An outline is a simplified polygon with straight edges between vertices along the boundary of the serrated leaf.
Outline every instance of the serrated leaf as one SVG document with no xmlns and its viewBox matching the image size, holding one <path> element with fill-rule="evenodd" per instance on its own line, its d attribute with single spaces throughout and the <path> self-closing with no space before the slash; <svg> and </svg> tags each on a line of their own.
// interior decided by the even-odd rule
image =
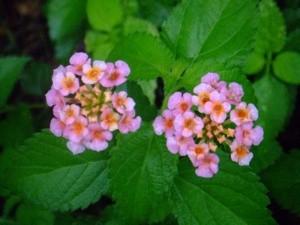
<svg viewBox="0 0 300 225">
<path fill-rule="evenodd" d="M 0 141 L 0 145 L 5 148 L 15 148 L 20 146 L 24 141 L 32 136 L 34 131 L 33 126 L 33 119 L 28 105 L 24 104 L 19 104 L 21 105 L 16 105 L 14 109 L 8 113 L 6 120 L 0 121 L 0 134 L 1 132 Z M 22 124 L 22 126 L 19 125 Z"/>
<path fill-rule="evenodd" d="M 253 85 L 257 99 L 257 105 L 259 112 L 259 117 L 256 123 L 263 127 L 264 131 L 264 136 L 271 139 L 277 136 L 279 132 L 283 129 L 286 122 L 292 112 L 292 106 L 294 105 L 295 97 L 295 87 L 286 84 L 279 81 L 275 78 L 270 75 L 265 75 L 260 79 L 256 81 Z"/>
<path fill-rule="evenodd" d="M 205 61 L 203 62 L 198 62 L 189 67 L 186 71 L 182 80 L 184 86 L 188 91 L 192 92 L 195 86 L 196 86 L 200 83 L 201 77 L 210 72 L 214 72 L 220 74 L 220 80 L 224 80 L 228 83 L 232 82 L 236 82 L 242 85 L 244 90 L 244 97 L 241 99 L 246 102 L 256 103 L 256 99 L 253 88 L 249 80 L 243 75 L 239 69 L 232 67 L 222 63 L 218 63 L 211 61 Z"/>
<path fill-rule="evenodd" d="M 262 54 L 258 53 L 254 51 L 255 52 L 252 52 L 250 56 L 247 60 L 245 67 L 243 68 L 243 72 L 248 75 L 252 75 L 257 73 L 261 71 L 263 69 L 265 62 L 265 60 Z"/>
<path fill-rule="evenodd" d="M 180 224 L 185 225 L 228 224 L 243 225 L 247 224 L 252 225 L 254 224 L 259 225 L 263 224 L 267 225 L 275 223 L 266 207 L 269 201 L 266 195 L 266 190 L 262 184 L 258 182 L 258 177 L 247 167 L 241 167 L 229 160 L 229 156 L 222 153 L 220 159 L 220 166 L 218 174 L 209 179 L 197 177 L 195 173 L 195 169 L 187 159 L 180 160 L 178 171 L 179 175 L 174 178 L 174 185 L 171 191 L 171 199 L 173 207 L 173 212 L 177 218 Z"/>
<path fill-rule="evenodd" d="M 299 190 L 300 188 L 300 150 L 294 150 L 287 154 L 283 155 L 277 162 L 277 163 L 267 169 L 267 170 L 263 171 L 262 176 L 263 180 L 271 194 L 272 197 L 285 208 L 291 210 L 291 211 L 300 215 L 300 204 L 299 206 L 300 198 Z"/>
<path fill-rule="evenodd" d="M 50 65 L 44 63 L 33 61 L 27 66 L 25 71 L 21 78 L 21 84 L 22 90 L 26 93 L 42 97 L 49 89 L 51 85 L 51 81 L 52 71 Z"/>
<path fill-rule="evenodd" d="M 255 48 L 257 52 L 265 53 L 269 53 L 278 52 L 282 49 L 285 43 L 286 29 L 284 19 L 279 9 L 276 4 L 273 0 L 262 0 L 259 6 L 260 10 L 260 22 L 256 36 L 256 46 Z"/>
<path fill-rule="evenodd" d="M 56 41 L 58 40 L 65 39 L 71 35 L 74 34 L 74 35 L 82 33 L 82 24 L 85 18 L 85 10 L 86 2 L 79 0 L 63 0 L 65 1 L 57 0 L 50 0 L 47 6 L 47 20 L 51 39 Z"/>
<path fill-rule="evenodd" d="M 19 225 L 53 225 L 54 223 L 54 216 L 52 212 L 45 210 L 42 209 L 35 206 L 23 204 L 20 206 L 19 206 L 16 212 L 16 219 Z"/>
<path fill-rule="evenodd" d="M 251 166 L 256 173 L 257 173 L 267 168 L 271 165 L 274 164 L 277 159 L 281 156 L 283 152 L 282 148 L 279 143 L 275 140 L 267 137 L 268 138 L 264 138 L 264 139 L 260 145 L 251 147 L 251 151 L 253 152 L 254 156 L 251 162 Z"/>
<path fill-rule="evenodd" d="M 86 11 L 89 23 L 95 30 L 104 31 L 109 31 L 115 26 L 122 21 L 122 11 L 121 4 L 120 0 L 88 0 L 87 3 L 87 7 Z"/>
<path fill-rule="evenodd" d="M 227 61 L 231 60 L 232 64 L 242 64 L 249 51 L 253 45 L 253 36 L 257 22 L 257 13 L 255 1 L 247 0 L 243 1 L 233 0 L 215 1 L 213 2 L 201 0 L 187 0 L 177 7 L 163 26 L 163 37 L 166 43 L 174 52 L 177 57 L 179 56 L 201 60 L 208 59 Z"/>
<path fill-rule="evenodd" d="M 288 83 L 293 84 L 300 84 L 300 54 L 295 52 L 283 52 L 276 57 L 273 63 L 274 73 L 278 78 Z"/>
<path fill-rule="evenodd" d="M 128 17 L 124 23 L 123 26 L 124 31 L 124 35 L 129 35 L 127 34 L 138 32 L 142 32 L 149 33 L 155 36 L 158 36 L 158 31 L 156 27 L 150 22 L 149 21 L 133 17 Z"/>
<path fill-rule="evenodd" d="M 24 197 L 34 203 L 43 207 L 43 208 L 55 211 L 60 210 L 62 211 L 73 210 L 80 208 L 84 208 L 97 201 L 108 188 L 107 171 L 107 154 L 87 151 L 79 155 L 73 155 L 66 147 L 66 140 L 62 138 L 58 138 L 46 130 L 41 133 L 37 133 L 33 138 L 28 140 L 24 146 L 16 150 L 5 151 L 0 158 L 0 176 L 3 184 L 16 194 Z"/>
<path fill-rule="evenodd" d="M 132 80 L 150 80 L 160 76 L 169 76 L 173 64 L 174 58 L 172 54 L 160 40 L 158 37 L 155 37 L 145 33 L 136 33 L 127 36 L 118 43 L 112 51 L 109 56 L 109 60 L 115 61 L 120 59 L 126 61 L 129 65 L 131 69 L 131 73 L 128 78 Z"/>
<path fill-rule="evenodd" d="M 109 171 L 113 193 L 113 197 L 116 199 L 117 205 L 122 215 L 132 224 L 145 220 L 149 217 L 149 212 L 155 210 L 159 210 L 159 203 L 167 199 L 163 199 L 163 194 L 168 191 L 172 183 L 173 178 L 177 171 L 176 163 L 177 159 L 175 156 L 169 153 L 165 146 L 165 139 L 154 134 L 151 124 L 144 124 L 136 133 L 118 136 L 117 146 L 113 148 L 110 163 Z"/>
<path fill-rule="evenodd" d="M 0 96 L 0 107 L 2 107 L 6 102 L 16 82 L 21 74 L 22 71 L 25 65 L 29 60 L 29 58 L 27 57 L 17 57 L 9 56 L 11 57 L 0 58 L 0 91 L 1 89 Z"/>
</svg>

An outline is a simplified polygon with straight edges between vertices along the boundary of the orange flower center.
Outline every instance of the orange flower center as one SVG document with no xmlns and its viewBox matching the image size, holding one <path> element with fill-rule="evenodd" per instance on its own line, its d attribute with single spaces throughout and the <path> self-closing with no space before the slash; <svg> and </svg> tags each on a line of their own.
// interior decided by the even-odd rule
<svg viewBox="0 0 300 225">
<path fill-rule="evenodd" d="M 74 79 L 71 77 L 67 77 L 63 79 L 63 84 L 62 82 L 63 89 L 69 90 L 73 88 L 74 86 Z"/>
<path fill-rule="evenodd" d="M 239 158 L 243 158 L 243 157 L 247 156 L 248 152 L 246 148 L 242 146 L 239 146 L 238 148 L 237 146 L 236 153 Z"/>
<path fill-rule="evenodd" d="M 95 131 L 94 131 L 92 136 L 94 137 L 92 138 L 97 140 L 98 139 L 102 139 L 103 136 L 101 131 L 97 130 Z"/>
<path fill-rule="evenodd" d="M 187 119 L 185 119 L 183 126 L 186 128 L 191 128 L 195 126 L 195 123 L 193 119 L 191 118 Z"/>
<path fill-rule="evenodd" d="M 173 127 L 173 120 L 171 119 L 166 119 L 165 122 L 165 127 L 169 129 Z"/>
<path fill-rule="evenodd" d="M 240 118 L 248 119 L 250 117 L 249 112 L 249 110 L 247 109 L 240 109 L 238 110 L 237 111 L 237 116 Z"/>
<path fill-rule="evenodd" d="M 207 92 L 203 92 L 205 93 L 201 93 L 198 97 L 199 97 L 200 104 L 203 105 L 210 100 L 209 95 L 209 93 Z"/>
<path fill-rule="evenodd" d="M 99 75 L 101 71 L 98 67 L 92 67 L 94 68 L 90 68 L 86 75 L 88 79 L 95 81 L 98 80 L 99 76 Z"/>
<path fill-rule="evenodd" d="M 198 155 L 204 154 L 205 153 L 205 149 L 204 148 L 200 146 L 196 146 L 195 149 L 195 153 Z"/>
<path fill-rule="evenodd" d="M 215 103 L 213 107 L 214 114 L 215 112 L 217 115 L 221 115 L 219 114 L 223 113 L 223 107 L 221 103 Z"/>
<path fill-rule="evenodd" d="M 185 102 L 184 102 L 180 104 L 180 108 L 184 113 L 188 108 L 188 104 Z"/>
<path fill-rule="evenodd" d="M 73 127 L 73 131 L 74 129 L 75 134 L 79 135 L 83 130 L 84 129 L 84 125 L 79 121 L 75 121 L 77 122 L 74 122 Z"/>
<path fill-rule="evenodd" d="M 116 72 L 112 72 L 109 78 L 109 80 L 114 81 L 118 79 L 120 75 L 119 73 L 115 71 Z"/>
</svg>

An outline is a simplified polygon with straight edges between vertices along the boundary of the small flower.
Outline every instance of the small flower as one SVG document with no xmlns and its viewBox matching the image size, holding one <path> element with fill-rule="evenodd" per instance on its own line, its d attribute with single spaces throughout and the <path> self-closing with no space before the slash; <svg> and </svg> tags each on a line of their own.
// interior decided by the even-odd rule
<svg viewBox="0 0 300 225">
<path fill-rule="evenodd" d="M 66 124 L 72 124 L 80 114 L 80 107 L 74 104 L 70 105 L 65 105 L 61 111 L 60 109 L 58 113 L 61 120 L 62 121 Z"/>
<path fill-rule="evenodd" d="M 208 153 L 210 154 L 207 154 L 203 157 L 199 159 L 199 163 L 198 167 L 195 172 L 196 172 L 197 176 L 208 178 L 212 177 L 212 176 L 218 172 L 218 168 L 219 158 L 216 154 Z"/>
<path fill-rule="evenodd" d="M 231 106 L 227 101 L 226 103 L 226 99 L 224 95 L 216 91 L 213 91 L 210 96 L 211 100 L 211 101 L 206 102 L 204 106 L 204 111 L 206 114 L 210 114 L 210 119 L 217 123 L 223 123 L 225 120 L 227 116 L 227 112 L 229 112 L 231 108 Z"/>
<path fill-rule="evenodd" d="M 210 97 L 210 95 L 213 90 L 212 86 L 209 85 L 205 83 L 201 83 L 195 87 L 193 91 L 198 96 L 192 96 L 192 101 L 194 105 L 198 106 L 198 111 L 202 113 L 205 111 L 204 108 L 205 103 L 211 100 Z"/>
<path fill-rule="evenodd" d="M 205 83 L 210 85 L 214 87 L 216 86 L 220 78 L 220 76 L 218 74 L 214 73 L 208 73 L 201 78 L 201 83 Z"/>
<path fill-rule="evenodd" d="M 82 76 L 83 74 L 83 66 L 84 64 L 88 64 L 90 63 L 90 59 L 88 59 L 88 55 L 86 53 L 80 52 L 78 53 L 74 53 L 71 57 L 69 61 L 70 65 L 68 67 L 67 65 L 67 70 L 71 71 L 72 72 L 77 75 Z"/>
<path fill-rule="evenodd" d="M 125 134 L 129 132 L 134 132 L 140 127 L 141 123 L 141 117 L 138 117 L 134 118 L 135 116 L 135 112 L 133 109 L 132 111 L 124 113 L 121 117 L 118 124 L 119 129 L 121 133 Z"/>
<path fill-rule="evenodd" d="M 50 130 L 54 135 L 59 137 L 62 136 L 63 136 L 64 131 L 66 127 L 66 124 L 62 121 L 56 118 L 52 118 L 52 120 L 50 122 Z"/>
<path fill-rule="evenodd" d="M 204 126 L 201 118 L 196 116 L 194 113 L 190 112 L 186 112 L 183 114 L 178 114 L 176 117 L 174 122 L 175 126 L 175 130 L 181 134 L 185 137 L 189 137 L 200 132 Z"/>
<path fill-rule="evenodd" d="M 93 67 L 88 63 L 84 64 L 83 67 L 83 71 L 82 82 L 86 84 L 94 84 L 98 82 L 103 77 L 106 67 L 106 65 L 104 61 L 95 60 L 93 63 Z"/>
<path fill-rule="evenodd" d="M 227 98 L 227 101 L 231 104 L 237 105 L 238 104 L 241 102 L 241 98 L 244 96 L 244 92 L 242 86 L 240 84 L 233 82 L 229 84 L 229 88 L 227 89 L 225 94 Z"/>
<path fill-rule="evenodd" d="M 100 81 L 100 84 L 105 87 L 110 87 L 117 86 L 125 82 L 126 81 L 126 77 L 129 75 L 130 71 L 129 67 L 128 67 L 127 63 L 124 62 L 120 60 L 115 63 L 116 64 L 110 63 L 106 63 L 107 67 L 106 72 Z"/>
<path fill-rule="evenodd" d="M 242 144 L 249 147 L 252 145 L 254 145 L 256 146 L 260 144 L 263 139 L 263 135 L 264 135 L 263 129 L 259 126 L 255 126 L 257 127 L 253 128 L 253 124 L 252 122 L 248 122 L 241 125 L 236 128 L 235 136 L 238 143 Z"/>
<path fill-rule="evenodd" d="M 192 105 L 192 98 L 191 94 L 187 93 L 181 94 L 183 93 L 177 92 L 176 92 L 170 96 L 168 103 L 168 109 L 173 110 L 174 113 L 182 114 L 183 113 L 189 111 Z"/>
<path fill-rule="evenodd" d="M 84 152 L 85 148 L 85 146 L 81 143 L 74 142 L 72 141 L 68 141 L 67 144 L 68 149 L 71 150 L 72 153 L 74 154 L 78 154 Z"/>
<path fill-rule="evenodd" d="M 238 104 L 235 109 L 231 111 L 230 116 L 230 120 L 236 124 L 238 126 L 244 123 L 251 122 L 255 121 L 258 117 L 258 111 L 256 107 L 252 104 L 251 103 L 247 105 L 245 102 L 242 102 Z"/>
<path fill-rule="evenodd" d="M 164 110 L 162 114 L 162 116 L 158 116 L 154 121 L 153 126 L 154 130 L 157 135 L 160 135 L 164 133 L 166 137 L 170 136 L 174 134 L 174 120 L 175 118 L 173 112 L 170 110 Z"/>
<path fill-rule="evenodd" d="M 118 93 L 114 93 L 111 98 L 113 106 L 118 112 L 122 114 L 126 112 L 132 111 L 135 105 L 135 103 L 132 98 L 127 98 L 127 93 L 123 91 L 122 91 Z"/>
<path fill-rule="evenodd" d="M 46 95 L 46 101 L 47 105 L 51 107 L 56 105 L 63 106 L 65 104 L 64 99 L 64 98 L 60 93 L 60 92 L 56 90 L 51 88 L 46 94 L 45 97 Z"/>
<path fill-rule="evenodd" d="M 194 141 L 192 137 L 185 137 L 180 134 L 177 134 L 174 136 L 167 137 L 167 147 L 170 152 L 174 154 L 179 153 L 179 155 L 183 156 L 187 155 L 187 152 L 190 147 L 190 146 L 194 144 Z"/>
<path fill-rule="evenodd" d="M 79 82 L 78 80 L 72 72 L 67 71 L 66 73 L 58 73 L 52 78 L 53 82 L 53 88 L 58 91 L 61 95 L 66 96 L 70 94 L 74 94 L 79 88 Z"/>
<path fill-rule="evenodd" d="M 84 141 L 85 146 L 90 149 L 96 151 L 101 151 L 107 148 L 108 146 L 108 141 L 110 141 L 111 140 L 113 136 L 111 132 L 102 128 L 99 123 L 91 123 L 88 125 L 88 129 L 89 131 Z"/>
<path fill-rule="evenodd" d="M 247 147 L 242 144 L 239 144 L 236 140 L 230 145 L 231 151 L 231 159 L 239 164 L 240 166 L 249 165 L 250 162 L 253 157 L 253 153 L 249 151 L 248 147 Z"/>
<path fill-rule="evenodd" d="M 68 125 L 66 130 L 65 131 L 65 135 L 70 141 L 78 143 L 81 142 L 88 133 L 88 131 L 87 126 L 88 122 L 86 118 L 82 116 L 78 116 L 72 124 Z"/>
<path fill-rule="evenodd" d="M 101 122 L 100 123 L 102 127 L 102 128 L 107 129 L 110 131 L 113 131 L 118 129 L 118 122 L 120 118 L 120 116 L 119 114 L 114 112 L 112 108 L 106 108 L 102 113 L 100 118 Z"/>
<path fill-rule="evenodd" d="M 190 159 L 195 167 L 199 166 L 199 160 L 205 156 L 205 155 L 209 153 L 209 145 L 205 143 L 201 143 L 197 144 L 191 145 L 187 152 L 188 155 Z"/>
</svg>

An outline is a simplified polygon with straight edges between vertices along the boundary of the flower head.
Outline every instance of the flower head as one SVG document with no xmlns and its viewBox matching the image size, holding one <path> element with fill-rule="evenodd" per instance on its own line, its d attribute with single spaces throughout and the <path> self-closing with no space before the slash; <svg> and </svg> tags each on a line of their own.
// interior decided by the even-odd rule
<svg viewBox="0 0 300 225">
<path fill-rule="evenodd" d="M 53 83 L 51 88 L 46 94 L 47 105 L 53 108 L 53 113 L 54 117 L 51 121 L 50 125 L 50 129 L 53 134 L 68 139 L 67 146 L 74 155 L 82 152 L 87 148 L 96 151 L 102 151 L 108 147 L 108 143 L 113 137 L 112 131 L 118 130 L 122 133 L 135 132 L 141 126 L 141 119 L 139 116 L 135 117 L 135 103 L 133 99 L 127 96 L 126 92 L 122 91 L 118 93 L 114 91 L 115 87 L 126 81 L 126 77 L 130 74 L 130 67 L 124 62 L 120 60 L 113 64 L 98 60 L 92 61 L 86 53 L 79 52 L 74 54 L 69 60 L 70 64 L 65 67 L 61 66 L 54 70 L 52 78 Z"/>
</svg>

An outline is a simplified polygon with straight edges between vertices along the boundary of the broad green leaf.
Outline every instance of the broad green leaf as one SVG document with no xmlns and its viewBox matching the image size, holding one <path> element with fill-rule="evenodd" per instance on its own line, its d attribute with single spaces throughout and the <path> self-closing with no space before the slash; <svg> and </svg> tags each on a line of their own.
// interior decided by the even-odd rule
<svg viewBox="0 0 300 225">
<path fill-rule="evenodd" d="M 116 44 L 117 40 L 113 38 L 108 34 L 101 32 L 91 30 L 87 32 L 85 37 L 85 41 L 87 52 L 91 53 L 93 57 L 92 56 L 93 59 L 104 60 L 107 58 L 110 52 Z"/>
<path fill-rule="evenodd" d="M 155 36 L 158 36 L 158 31 L 157 29 L 151 22 L 134 17 L 128 17 L 124 23 L 123 27 L 124 31 L 124 35 L 129 35 L 127 34 L 138 32 L 142 32 L 149 33 Z"/>
<path fill-rule="evenodd" d="M 120 23 L 121 23 L 122 17 L 122 9 L 120 0 L 88 0 L 87 3 L 87 9 L 86 9 L 88 20 L 90 24 L 95 30 L 104 31 L 110 31 L 115 26 Z"/>
<path fill-rule="evenodd" d="M 262 54 L 258 53 L 254 51 L 255 52 L 252 52 L 250 56 L 247 60 L 245 67 L 243 68 L 243 72 L 248 75 L 251 75 L 256 74 L 262 70 L 264 66 L 265 62 L 265 60 Z"/>
<path fill-rule="evenodd" d="M 72 35 L 76 35 L 83 33 L 82 28 L 83 30 L 83 23 L 85 19 L 85 12 L 86 2 L 81 0 L 63 0 L 65 1 L 57 0 L 50 0 L 47 6 L 47 18 L 50 35 L 51 39 L 56 41 L 68 38 L 72 38 Z"/>
<path fill-rule="evenodd" d="M 228 224 L 241 225 L 267 225 L 275 223 L 266 207 L 269 201 L 266 195 L 266 190 L 264 186 L 258 182 L 258 177 L 247 167 L 241 167 L 237 164 L 229 160 L 229 155 L 222 153 L 220 159 L 219 171 L 214 177 L 209 179 L 205 178 L 197 177 L 195 173 L 195 169 L 187 158 L 180 161 L 178 169 L 179 173 L 174 179 L 174 185 L 171 191 L 171 199 L 173 212 L 181 225 L 208 225 Z"/>
<path fill-rule="evenodd" d="M 144 94 L 148 99 L 151 105 L 155 105 L 155 100 L 156 96 L 155 95 L 155 91 L 157 88 L 157 82 L 154 78 L 153 80 L 145 81 L 146 80 L 141 80 L 137 82 L 140 86 L 141 87 Z"/>
<path fill-rule="evenodd" d="M 283 129 L 286 122 L 292 112 L 292 106 L 294 105 L 295 97 L 295 87 L 286 84 L 279 81 L 275 78 L 269 74 L 264 76 L 260 79 L 256 81 L 253 85 L 258 102 L 257 105 L 259 112 L 259 117 L 256 123 L 263 127 L 264 133 L 265 138 L 272 138 L 276 137 L 279 133 Z"/>
<path fill-rule="evenodd" d="M 173 180 L 173 178 L 177 171 L 176 162 L 177 164 L 177 157 L 169 153 L 165 146 L 165 139 L 154 134 L 153 129 L 151 124 L 145 124 L 135 133 L 118 136 L 117 146 L 112 149 L 112 156 L 110 161 L 109 172 L 111 179 L 111 184 L 113 192 L 113 196 L 117 203 L 117 206 L 124 218 L 127 218 L 131 225 L 137 222 L 146 220 L 150 215 L 148 214 L 154 210 L 160 210 L 159 206 L 164 200 L 163 195 L 169 190 Z"/>
<path fill-rule="evenodd" d="M 9 56 L 11 57 L 0 58 L 0 90 L 1 88 L 0 97 L 0 107 L 4 106 L 16 82 L 21 74 L 22 71 L 25 65 L 29 60 L 29 58 L 27 57 L 17 57 Z"/>
<path fill-rule="evenodd" d="M 54 45 L 55 51 L 55 57 L 59 63 L 64 64 L 68 63 L 70 57 L 75 51 L 76 46 L 78 45 L 83 38 L 83 34 L 85 33 L 81 32 L 83 33 L 77 33 L 72 35 L 72 34 L 68 37 L 55 41 L 55 47 Z"/>
<path fill-rule="evenodd" d="M 162 77 L 166 77 L 170 76 L 170 71 L 173 65 L 174 57 L 167 47 L 162 43 L 158 37 L 155 37 L 145 33 L 136 33 L 127 36 L 118 43 L 112 51 L 109 56 L 109 60 L 115 61 L 120 59 L 126 61 L 131 69 L 131 73 L 128 79 L 135 80 L 150 80 L 160 76 Z"/>
<path fill-rule="evenodd" d="M 256 36 L 256 48 L 255 46 L 256 51 L 263 53 L 268 53 L 279 52 L 283 47 L 285 43 L 286 28 L 285 26 L 284 19 L 279 9 L 276 4 L 273 0 L 262 0 L 259 6 L 260 10 L 260 22 L 258 30 Z"/>
<path fill-rule="evenodd" d="M 177 57 L 179 56 L 201 60 L 211 59 L 221 61 L 227 61 L 231 60 L 231 64 L 242 64 L 247 56 L 249 51 L 253 46 L 253 37 L 257 23 L 258 14 L 256 8 L 256 3 L 252 0 L 239 1 L 239 0 L 208 1 L 200 0 L 185 0 L 180 6 L 175 9 L 167 21 L 163 24 L 163 37 L 166 43 L 174 52 Z"/>
<path fill-rule="evenodd" d="M 44 63 L 33 61 L 27 66 L 21 78 L 21 82 L 22 90 L 26 93 L 42 97 L 49 89 L 51 85 L 51 81 L 52 71 L 50 65 Z"/>
<path fill-rule="evenodd" d="M 45 208 L 53 211 L 62 210 L 60 211 L 74 210 L 80 208 L 84 208 L 98 200 L 108 189 L 107 171 L 107 154 L 87 151 L 79 155 L 73 155 L 67 148 L 65 139 L 56 137 L 46 130 L 41 133 L 37 133 L 33 138 L 28 140 L 24 146 L 16 150 L 6 151 L 0 158 L 0 179 L 4 181 L 2 185 L 9 188 L 14 193 L 24 197 L 32 202 Z"/>
<path fill-rule="evenodd" d="M 16 219 L 19 225 L 53 225 L 54 223 L 54 216 L 52 212 L 45 210 L 42 209 L 35 206 L 23 204 L 17 209 L 16 214 Z"/>
<path fill-rule="evenodd" d="M 198 62 L 189 67 L 185 73 L 183 78 L 181 82 L 183 82 L 184 86 L 188 91 L 192 92 L 195 86 L 196 86 L 200 83 L 201 77 L 210 72 L 218 73 L 220 76 L 220 80 L 224 80 L 228 83 L 232 82 L 236 82 L 242 85 L 244 90 L 244 97 L 241 99 L 246 102 L 256 103 L 256 99 L 254 93 L 254 91 L 250 82 L 245 75 L 243 75 L 239 69 L 231 67 L 227 65 L 222 63 L 218 63 L 211 61 L 206 61 L 202 62 Z"/>
<path fill-rule="evenodd" d="M 11 220 L 5 218 L 1 218 L 0 216 L 0 225 L 19 225 L 17 223 Z"/>
<path fill-rule="evenodd" d="M 295 52 L 283 52 L 276 57 L 273 63 L 274 72 L 277 77 L 284 81 L 288 83 L 295 84 L 300 84 L 300 54 Z"/>
<path fill-rule="evenodd" d="M 271 165 L 274 164 L 277 159 L 281 156 L 283 152 L 282 148 L 278 142 L 272 138 L 265 137 L 264 139 L 260 145 L 251 147 L 251 151 L 253 152 L 254 156 L 251 162 L 251 166 L 256 173 L 257 173 L 267 168 Z"/>
<path fill-rule="evenodd" d="M 300 195 L 299 191 L 300 187 L 300 150 L 294 150 L 287 154 L 283 155 L 277 162 L 277 163 L 270 167 L 262 173 L 262 177 L 264 182 L 269 190 L 272 197 L 285 208 L 291 211 L 300 215 L 300 204 L 299 206 L 300 199 Z"/>
<path fill-rule="evenodd" d="M 29 106 L 24 104 L 19 104 L 21 105 L 16 105 L 13 109 L 13 110 L 8 112 L 6 120 L 0 121 L 0 134 L 1 132 L 0 141 L 0 145 L 5 148 L 15 148 L 20 146 L 24 141 L 32 136 L 34 131 L 33 126 L 33 120 L 32 115 L 30 111 Z M 19 125 L 22 124 L 21 126 Z"/>
</svg>

